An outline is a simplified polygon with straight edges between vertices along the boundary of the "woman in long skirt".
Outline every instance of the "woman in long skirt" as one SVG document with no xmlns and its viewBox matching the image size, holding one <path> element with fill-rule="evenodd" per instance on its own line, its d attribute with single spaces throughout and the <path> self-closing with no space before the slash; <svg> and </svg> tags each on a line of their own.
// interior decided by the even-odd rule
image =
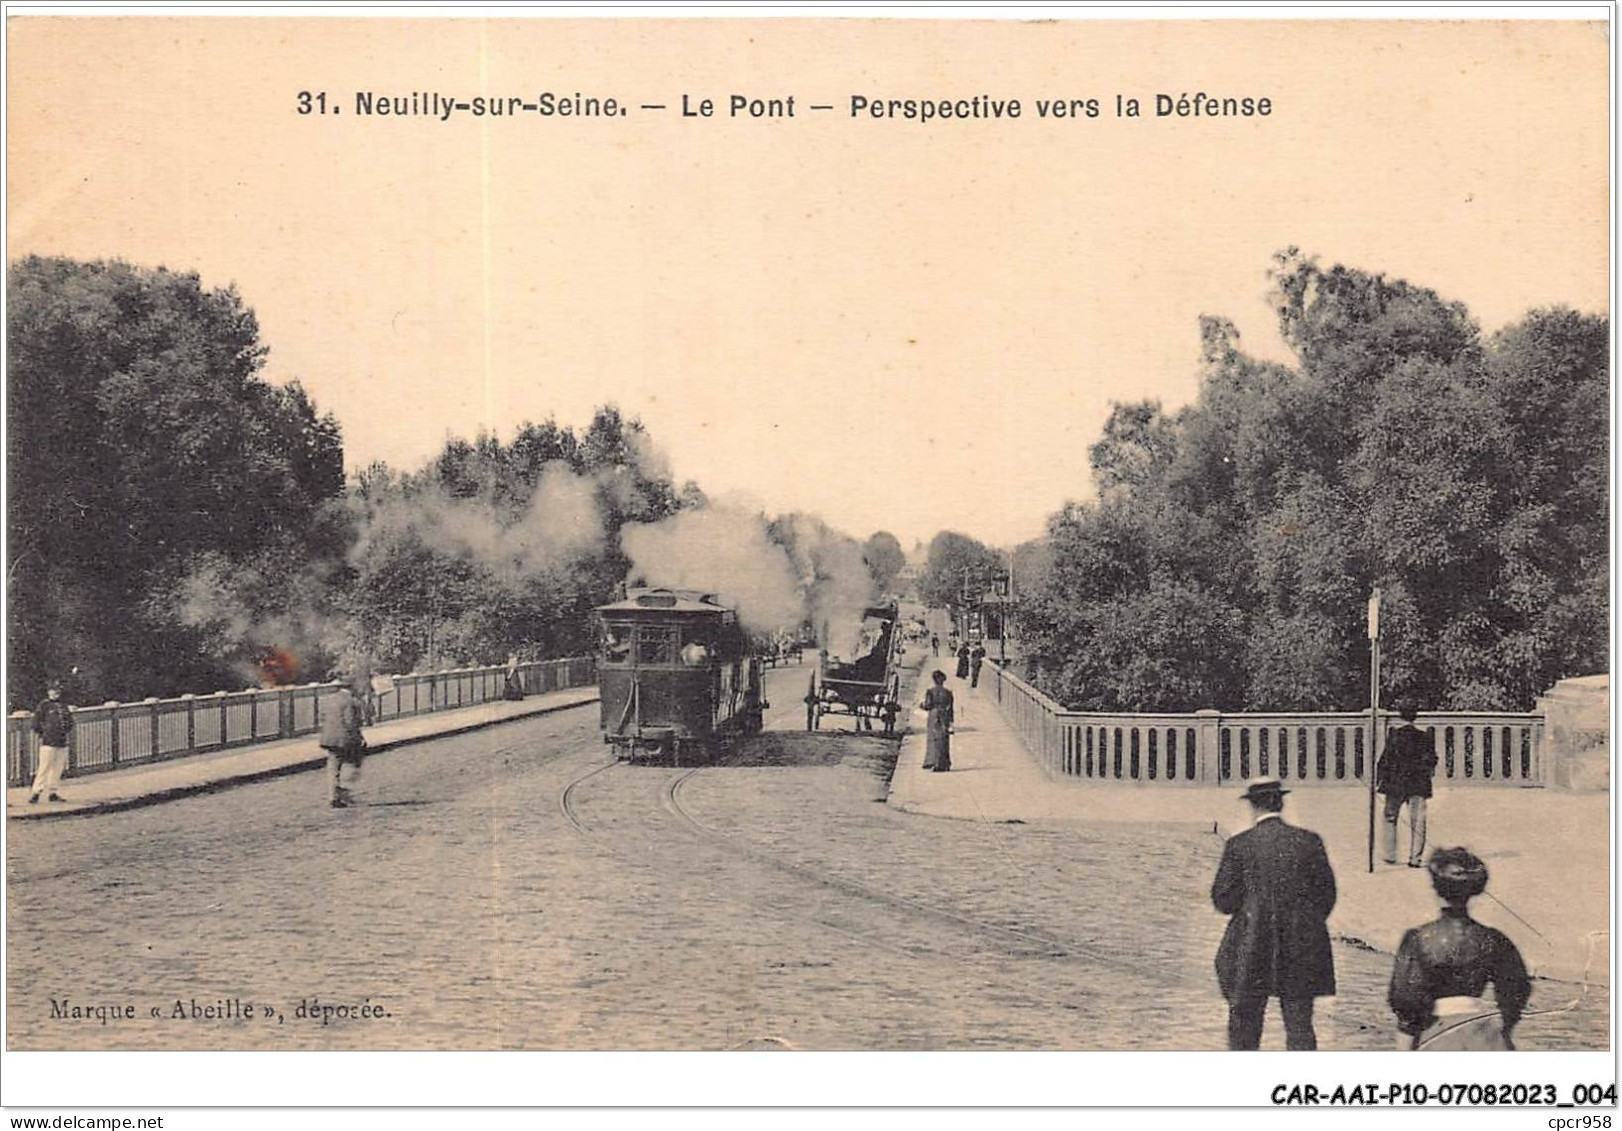
<svg viewBox="0 0 1622 1131">
<path fill-rule="evenodd" d="M 945 688 L 946 676 L 941 670 L 935 670 L 932 677 L 935 686 L 928 690 L 920 705 L 928 714 L 924 768 L 937 772 L 947 772 L 950 768 L 950 739 L 954 721 L 955 707 L 952 693 Z"/>
</svg>

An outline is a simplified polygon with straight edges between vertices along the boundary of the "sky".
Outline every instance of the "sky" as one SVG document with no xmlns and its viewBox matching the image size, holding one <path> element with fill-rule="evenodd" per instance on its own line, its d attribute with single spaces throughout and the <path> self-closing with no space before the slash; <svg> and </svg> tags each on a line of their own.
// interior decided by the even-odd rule
<svg viewBox="0 0 1622 1131">
<path fill-rule="evenodd" d="M 22 19 L 9 20 L 8 253 L 108 258 L 198 272 L 207 286 L 234 285 L 258 316 L 271 381 L 298 379 L 341 424 L 351 469 L 379 460 L 414 469 L 452 437 L 552 418 L 582 428 L 603 402 L 642 418 L 679 478 L 772 512 L 811 511 L 858 538 L 886 528 L 908 545 L 950 528 L 1002 546 L 1036 536 L 1063 502 L 1091 495 L 1087 457 L 1113 402 L 1153 398 L 1174 409 L 1197 396 L 1198 317 L 1227 315 L 1256 354 L 1283 358 L 1267 298 L 1269 257 L 1283 246 L 1420 283 L 1467 304 L 1489 333 L 1538 305 L 1608 309 L 1607 45 L 1603 23 L 632 20 Z M 361 116 L 355 94 L 537 97 L 543 91 L 617 98 L 630 112 L 613 118 Z M 850 99 L 1020 99 L 1021 117 L 924 122 L 850 116 Z M 1201 93 L 1270 99 L 1267 118 L 1155 117 L 1154 96 Z M 796 100 L 794 118 L 729 117 L 730 95 Z M 1098 118 L 1040 119 L 1037 99 L 1098 99 Z M 336 113 L 299 115 L 298 92 L 325 92 Z M 715 100 L 714 116 L 682 117 L 682 97 Z M 1143 118 L 1115 117 L 1115 96 L 1140 99 Z"/>
</svg>

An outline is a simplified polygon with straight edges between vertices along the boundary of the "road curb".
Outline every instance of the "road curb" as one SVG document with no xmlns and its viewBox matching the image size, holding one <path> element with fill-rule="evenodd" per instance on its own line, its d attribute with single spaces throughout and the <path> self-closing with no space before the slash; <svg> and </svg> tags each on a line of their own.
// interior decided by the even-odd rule
<svg viewBox="0 0 1622 1131">
<path fill-rule="evenodd" d="M 328 764 L 324 754 L 276 766 L 234 774 L 226 777 L 172 787 L 145 794 L 92 803 L 68 810 L 23 810 L 7 813 L 8 820 L 27 821 L 63 820 L 136 809 L 323 768 Z M 463 734 L 513 722 L 541 717 L 596 704 L 601 699 L 593 697 L 576 702 L 543 707 L 497 719 L 483 720 L 425 734 L 403 737 L 367 746 L 367 756 L 379 754 L 396 748 Z"/>
</svg>

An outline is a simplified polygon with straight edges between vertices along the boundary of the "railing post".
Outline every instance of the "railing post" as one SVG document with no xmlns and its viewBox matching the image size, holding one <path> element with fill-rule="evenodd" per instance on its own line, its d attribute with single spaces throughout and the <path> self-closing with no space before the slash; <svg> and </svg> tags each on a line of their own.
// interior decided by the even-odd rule
<svg viewBox="0 0 1622 1131">
<path fill-rule="evenodd" d="M 196 750 L 195 711 L 194 696 L 188 693 L 181 696 L 186 708 L 186 748 L 189 752 Z"/>
<path fill-rule="evenodd" d="M 1221 712 L 1213 709 L 1195 711 L 1196 719 L 1197 780 L 1204 785 L 1220 782 L 1220 746 Z"/>
<path fill-rule="evenodd" d="M 16 711 L 10 717 L 8 723 L 8 774 L 11 761 L 11 750 L 15 748 L 17 773 L 10 781 L 11 785 L 25 786 L 30 783 L 37 769 L 37 757 L 32 740 L 33 734 L 31 725 L 32 713 L 27 711 Z"/>
</svg>

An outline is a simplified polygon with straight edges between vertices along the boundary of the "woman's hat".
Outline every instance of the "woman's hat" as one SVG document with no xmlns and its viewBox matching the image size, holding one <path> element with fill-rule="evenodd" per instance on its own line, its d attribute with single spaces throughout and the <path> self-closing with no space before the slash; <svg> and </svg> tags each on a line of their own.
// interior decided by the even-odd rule
<svg viewBox="0 0 1622 1131">
<path fill-rule="evenodd" d="M 1276 777 L 1258 777 L 1248 780 L 1245 793 L 1241 795 L 1242 799 L 1249 801 L 1272 795 L 1282 796 L 1290 791 L 1283 788 L 1282 782 Z"/>
</svg>

